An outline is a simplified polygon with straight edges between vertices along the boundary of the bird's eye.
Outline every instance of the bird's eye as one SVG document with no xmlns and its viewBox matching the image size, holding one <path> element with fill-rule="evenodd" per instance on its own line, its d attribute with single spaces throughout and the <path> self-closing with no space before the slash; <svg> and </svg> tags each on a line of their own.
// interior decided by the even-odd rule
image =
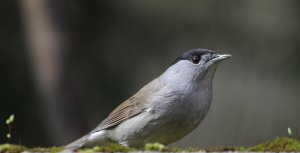
<svg viewBox="0 0 300 153">
<path fill-rule="evenodd" d="M 196 55 L 194 55 L 191 60 L 194 64 L 198 64 L 200 61 L 200 57 Z"/>
</svg>

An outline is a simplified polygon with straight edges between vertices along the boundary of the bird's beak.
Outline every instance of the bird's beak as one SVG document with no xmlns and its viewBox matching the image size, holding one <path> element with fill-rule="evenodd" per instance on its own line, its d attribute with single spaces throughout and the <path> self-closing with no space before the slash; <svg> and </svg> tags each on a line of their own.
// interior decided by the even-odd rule
<svg viewBox="0 0 300 153">
<path fill-rule="evenodd" d="M 231 55 L 229 54 L 215 54 L 217 55 L 213 58 L 211 60 L 215 62 L 221 61 L 231 57 Z"/>
</svg>

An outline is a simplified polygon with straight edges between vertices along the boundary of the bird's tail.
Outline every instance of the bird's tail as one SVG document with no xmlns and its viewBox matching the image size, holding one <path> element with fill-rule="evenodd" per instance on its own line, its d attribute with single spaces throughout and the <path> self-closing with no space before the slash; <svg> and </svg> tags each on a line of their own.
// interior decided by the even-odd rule
<svg viewBox="0 0 300 153">
<path fill-rule="evenodd" d="M 65 146 L 65 149 L 69 149 L 72 150 L 77 149 L 83 147 L 85 147 L 83 146 L 87 143 L 88 137 L 88 135 L 86 135 L 76 140 Z"/>
<path fill-rule="evenodd" d="M 84 147 L 89 147 L 97 145 L 101 145 L 106 143 L 108 141 L 105 136 L 105 131 L 102 130 L 100 131 L 91 132 L 84 136 L 65 146 L 64 150 L 66 151 L 70 151 L 78 149 Z"/>
</svg>

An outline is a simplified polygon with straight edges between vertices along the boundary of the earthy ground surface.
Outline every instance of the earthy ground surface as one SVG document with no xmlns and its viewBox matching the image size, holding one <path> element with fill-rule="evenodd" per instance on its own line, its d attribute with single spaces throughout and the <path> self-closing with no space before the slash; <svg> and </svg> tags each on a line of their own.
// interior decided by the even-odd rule
<svg viewBox="0 0 300 153">
<path fill-rule="evenodd" d="M 89 153 L 102 152 L 159 152 L 300 152 L 300 141 L 296 140 L 292 138 L 283 137 L 279 137 L 271 141 L 262 143 L 254 146 L 246 147 L 240 146 L 242 147 L 224 147 L 218 146 L 220 147 L 204 148 L 205 149 L 197 148 L 173 148 L 167 147 L 161 144 L 157 143 L 146 144 L 144 148 L 139 150 L 132 148 L 124 147 L 119 145 L 113 144 L 109 144 L 105 146 L 98 146 L 93 148 L 76 150 L 75 152 Z M 32 152 L 59 152 L 63 150 L 63 147 L 54 147 L 44 148 L 40 147 L 32 148 L 28 148 L 24 146 L 19 145 L 7 144 L 2 144 L 0 147 L 0 153 L 9 153 Z"/>
</svg>

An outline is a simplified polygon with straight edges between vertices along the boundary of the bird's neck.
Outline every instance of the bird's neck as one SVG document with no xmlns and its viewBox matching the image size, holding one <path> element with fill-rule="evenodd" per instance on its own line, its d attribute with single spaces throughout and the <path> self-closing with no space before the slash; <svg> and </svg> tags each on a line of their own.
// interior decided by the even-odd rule
<svg viewBox="0 0 300 153">
<path fill-rule="evenodd" d="M 201 74 L 198 76 L 197 77 L 189 75 L 190 74 L 192 74 L 192 72 L 177 72 L 180 70 L 170 68 L 163 73 L 159 78 L 160 82 L 161 81 L 168 86 L 174 89 L 175 90 L 193 90 L 199 88 L 206 88 L 211 89 L 212 85 L 212 81 L 217 65 L 216 66 L 210 67 L 205 73 Z M 185 69 L 183 69 L 179 71 L 188 71 Z"/>
</svg>

